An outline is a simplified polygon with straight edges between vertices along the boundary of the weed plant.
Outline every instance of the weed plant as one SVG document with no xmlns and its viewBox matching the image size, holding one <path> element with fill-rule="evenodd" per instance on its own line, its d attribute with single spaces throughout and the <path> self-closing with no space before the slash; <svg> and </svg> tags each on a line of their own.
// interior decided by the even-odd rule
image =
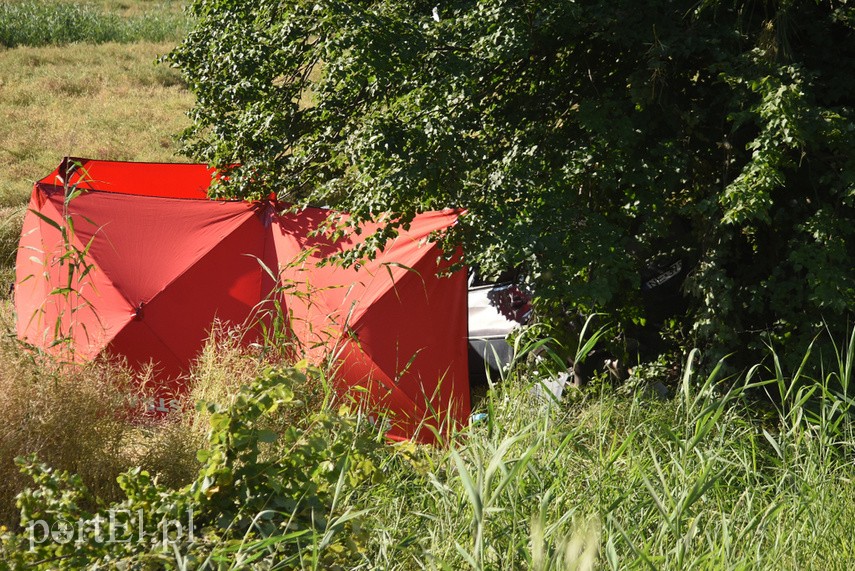
<svg viewBox="0 0 855 571">
<path fill-rule="evenodd" d="M 23 222 L 24 208 L 20 207 L 0 207 L 0 300 L 7 298 L 11 292 L 14 275 L 15 260 Z"/>
</svg>

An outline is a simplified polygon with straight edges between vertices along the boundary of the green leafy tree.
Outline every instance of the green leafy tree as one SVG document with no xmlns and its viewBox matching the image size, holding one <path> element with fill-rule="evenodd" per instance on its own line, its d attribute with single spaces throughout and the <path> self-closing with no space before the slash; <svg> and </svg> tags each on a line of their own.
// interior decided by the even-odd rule
<svg viewBox="0 0 855 571">
<path fill-rule="evenodd" d="M 681 258 L 691 270 L 683 289 L 688 304 L 684 328 L 694 343 L 711 343 L 727 351 L 764 331 L 781 340 L 814 333 L 821 322 L 851 311 L 855 295 L 853 203 L 855 199 L 855 38 L 855 8 L 844 0 L 752 0 L 422 1 L 195 0 L 191 5 L 197 26 L 167 59 L 180 69 L 197 98 L 190 128 L 183 134 L 188 154 L 228 171 L 214 193 L 250 198 L 276 193 L 284 201 L 330 205 L 351 212 L 354 222 L 387 213 L 394 222 L 371 243 L 381 244 L 419 210 L 452 207 L 468 211 L 447 239 L 464 243 L 467 259 L 489 273 L 523 263 L 547 315 L 561 308 L 606 309 L 628 324 L 647 320 L 639 275 L 651 262 Z"/>
</svg>

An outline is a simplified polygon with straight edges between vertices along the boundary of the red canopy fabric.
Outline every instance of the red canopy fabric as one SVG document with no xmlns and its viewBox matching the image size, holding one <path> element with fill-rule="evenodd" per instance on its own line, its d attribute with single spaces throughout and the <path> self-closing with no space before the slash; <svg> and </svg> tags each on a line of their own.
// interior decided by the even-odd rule
<svg viewBox="0 0 855 571">
<path fill-rule="evenodd" d="M 134 367 L 153 362 L 158 371 L 160 404 L 182 390 L 179 377 L 188 370 L 206 340 L 214 320 L 243 324 L 275 289 L 286 305 L 292 333 L 313 360 L 335 355 L 340 387 L 368 397 L 369 406 L 391 413 L 389 436 L 432 441 L 429 425 L 442 428 L 465 422 L 470 411 L 466 343 L 466 284 L 464 271 L 437 278 L 442 253 L 428 238 L 454 224 L 457 214 L 450 211 L 421 214 L 372 261 L 367 261 L 358 269 L 316 264 L 329 253 L 357 245 L 375 226 L 336 242 L 309 235 L 329 214 L 320 208 L 282 214 L 273 202 L 210 201 L 205 195 L 214 173 L 204 165 L 128 163 L 73 159 L 35 184 L 24 226 L 17 259 L 16 306 L 19 338 L 47 350 L 68 350 L 75 360 L 88 360 L 100 355 L 121 355 Z M 279 274 L 278 284 L 270 279 L 262 264 Z M 66 195 L 74 188 L 85 191 L 68 200 Z"/>
</svg>

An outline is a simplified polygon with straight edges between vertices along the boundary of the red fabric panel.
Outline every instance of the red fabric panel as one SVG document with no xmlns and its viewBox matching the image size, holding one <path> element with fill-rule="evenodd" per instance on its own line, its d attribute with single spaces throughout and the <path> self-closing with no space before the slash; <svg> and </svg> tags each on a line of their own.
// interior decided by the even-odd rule
<svg viewBox="0 0 855 571">
<path fill-rule="evenodd" d="M 30 212 L 40 242 L 34 250 L 19 251 L 19 257 L 28 257 L 28 262 L 17 267 L 16 307 L 18 314 L 18 333 L 21 338 L 44 348 L 51 348 L 58 329 L 62 334 L 74 336 L 73 352 L 62 357 L 86 360 L 95 357 L 129 317 L 130 308 L 127 301 L 113 285 L 96 260 L 89 256 L 69 275 L 69 265 L 76 260 L 63 259 L 69 252 L 58 229 Z M 43 215 L 62 226 L 66 225 L 61 212 L 62 206 L 40 194 L 31 203 Z M 86 247 L 89 238 L 72 233 L 71 249 L 81 253 Z M 76 228 L 83 223 L 79 216 L 71 216 Z M 66 345 L 54 347 L 54 353 L 63 350 Z M 61 292 L 56 290 L 70 287 L 72 291 Z"/>
<path fill-rule="evenodd" d="M 385 374 L 396 381 L 396 386 L 423 409 L 430 409 L 441 418 L 451 417 L 461 426 L 465 424 L 470 413 L 468 370 L 466 307 L 466 275 L 461 271 L 447 278 L 436 278 L 436 260 L 440 253 L 438 246 L 432 246 L 410 270 L 397 277 L 394 286 L 390 285 L 351 326 L 363 350 Z M 425 399 L 429 399 L 430 407 L 425 405 Z"/>
<path fill-rule="evenodd" d="M 427 213 L 419 216 L 374 259 L 357 268 L 316 265 L 326 255 L 354 246 L 378 227 L 374 224 L 364 226 L 362 234 L 335 241 L 308 235 L 326 219 L 328 210 L 314 209 L 278 216 L 274 204 L 193 200 L 204 196 L 212 172 L 200 165 L 166 165 L 82 160 L 88 178 L 80 182 L 82 168 L 71 178 L 82 186 L 101 189 L 77 195 L 68 207 L 75 226 L 74 247 L 82 251 L 91 243 L 87 260 L 92 270 L 74 286 L 87 300 L 70 309 L 68 297 L 50 294 L 67 278 L 67 266 L 56 263 L 64 250 L 61 235 L 53 226 L 29 212 L 25 218 L 17 269 L 19 282 L 16 294 L 19 336 L 45 348 L 50 344 L 54 322 L 76 332 L 76 357 L 88 360 L 100 353 L 121 355 L 135 366 L 157 360 L 162 380 L 157 392 L 167 398 L 181 387 L 170 380 L 188 368 L 202 346 L 216 317 L 234 323 L 242 322 L 268 297 L 275 283 L 262 266 L 279 278 L 277 298 L 287 306 L 291 330 L 309 355 L 318 361 L 331 354 L 338 360 L 340 382 L 346 387 L 367 387 L 370 405 L 391 411 L 391 436 L 434 440 L 424 425 L 464 424 L 470 408 L 467 370 L 465 273 L 459 272 L 450 278 L 437 278 L 439 249 L 425 242 L 431 232 L 445 229 L 457 220 L 454 212 Z M 62 166 L 35 186 L 30 207 L 63 224 L 63 188 L 55 179 L 66 171 Z"/>
<path fill-rule="evenodd" d="M 435 442 L 434 434 L 425 426 L 438 424 L 433 416 L 426 410 L 424 398 L 412 399 L 398 387 L 394 379 L 389 377 L 366 353 L 363 346 L 355 340 L 345 338 L 340 341 L 337 350 L 340 356 L 335 378 L 339 385 L 340 392 L 347 398 L 352 398 L 367 405 L 369 417 L 377 423 L 382 416 L 388 423 L 388 434 L 393 437 L 411 438 L 427 443 Z M 364 401 L 367 392 L 368 402 Z"/>
<path fill-rule="evenodd" d="M 179 357 L 154 329 L 144 320 L 130 319 L 115 336 L 111 343 L 101 353 L 109 358 L 113 356 L 126 360 L 128 366 L 138 370 L 151 365 L 154 372 L 155 386 L 145 387 L 145 392 L 152 396 L 169 399 L 180 394 L 183 387 L 180 377 L 187 372 L 188 361 Z M 185 332 L 195 334 L 185 328 Z"/>
<path fill-rule="evenodd" d="M 319 265 L 325 257 L 356 246 L 377 229 L 377 224 L 362 225 L 363 232 L 335 242 L 316 236 L 309 236 L 326 218 L 328 212 L 320 209 L 307 209 L 297 214 L 289 213 L 281 216 L 273 232 L 283 278 L 290 283 L 298 284 L 306 291 L 323 293 L 310 300 L 312 315 L 319 315 L 327 313 L 340 314 L 351 321 L 357 319 L 373 300 L 383 295 L 395 281 L 427 254 L 425 241 L 431 232 L 446 228 L 456 220 L 457 215 L 452 212 L 425 213 L 416 217 L 408 231 L 403 231 L 380 252 L 374 260 L 367 260 L 358 268 L 343 268 L 337 265 Z M 433 255 L 433 262 L 435 269 L 437 256 Z"/>
<path fill-rule="evenodd" d="M 454 213 L 429 213 L 419 216 L 373 260 L 367 261 L 358 269 L 316 265 L 325 255 L 351 247 L 377 227 L 365 227 L 361 236 L 334 243 L 307 235 L 327 216 L 324 211 L 309 210 L 296 214 L 285 215 L 274 230 L 280 261 L 284 261 L 281 280 L 299 293 L 288 298 L 294 333 L 315 360 L 319 360 L 331 351 L 343 351 L 338 360 L 340 381 L 350 386 L 374 387 L 371 391 L 374 406 L 386 401 L 381 386 L 394 391 L 390 408 L 396 419 L 392 424 L 401 436 L 405 426 L 412 431 L 427 417 L 429 408 L 442 417 L 449 415 L 459 425 L 465 423 L 470 411 L 466 341 L 466 297 L 465 274 L 460 271 L 450 278 L 437 278 L 439 248 L 424 242 L 432 231 L 445 229 L 457 218 Z M 347 336 L 355 332 L 360 355 L 353 352 L 354 342 Z M 431 431 L 421 430 L 419 439 L 432 439 Z M 288 264 L 302 256 L 298 264 Z M 306 250 L 314 252 L 305 257 Z"/>
<path fill-rule="evenodd" d="M 146 196 L 201 199 L 207 198 L 207 192 L 215 172 L 204 164 L 118 162 L 71 158 L 66 160 L 52 173 L 36 184 L 61 187 L 66 183 L 82 189 Z M 73 167 L 74 163 L 80 163 L 80 167 Z"/>
<path fill-rule="evenodd" d="M 254 215 L 245 220 L 228 235 L 214 242 L 211 249 L 168 284 L 143 306 L 139 319 L 148 325 L 183 364 L 186 371 L 201 349 L 210 332 L 211 325 L 215 319 L 234 325 L 244 323 L 258 303 L 262 277 L 262 270 L 256 259 L 263 241 L 264 229 L 258 216 Z"/>
<path fill-rule="evenodd" d="M 261 269 L 255 258 L 263 241 L 264 229 L 252 204 L 158 199 L 88 191 L 74 199 L 69 206 L 75 230 L 74 246 L 81 251 L 91 240 L 88 261 L 94 267 L 82 282 L 74 284 L 88 302 L 70 306 L 74 296 L 46 295 L 48 291 L 65 284 L 68 266 L 47 262 L 49 280 L 40 279 L 49 289 L 30 279 L 19 292 L 19 315 L 33 314 L 34 304 L 43 308 L 37 320 L 26 323 L 19 319 L 20 337 L 46 347 L 58 320 L 64 332 L 74 327 L 76 357 L 90 360 L 110 343 L 133 363 L 145 362 L 162 351 L 143 340 L 112 339 L 120 331 L 127 335 L 126 325 L 141 315 L 152 320 L 155 333 L 170 340 L 169 348 L 186 370 L 202 345 L 215 315 L 233 322 L 242 322 L 257 302 L 261 285 Z M 42 241 L 43 257 L 55 260 L 63 255 L 64 247 L 60 232 L 34 215 Z M 54 193 L 41 197 L 41 214 L 62 223 L 63 195 Z M 41 267 L 31 260 L 29 266 L 18 266 L 19 280 Z"/>
<path fill-rule="evenodd" d="M 184 200 L 122 195 L 99 192 L 87 192 L 72 200 L 70 208 L 77 221 L 76 234 L 84 244 L 97 234 L 90 250 L 91 256 L 133 308 L 149 302 L 189 267 L 209 253 L 219 242 L 232 234 L 248 220 L 257 216 L 251 203 L 215 202 L 207 200 Z M 55 193 L 49 200 L 61 208 L 62 196 Z M 257 248 L 246 252 L 255 253 Z"/>
</svg>

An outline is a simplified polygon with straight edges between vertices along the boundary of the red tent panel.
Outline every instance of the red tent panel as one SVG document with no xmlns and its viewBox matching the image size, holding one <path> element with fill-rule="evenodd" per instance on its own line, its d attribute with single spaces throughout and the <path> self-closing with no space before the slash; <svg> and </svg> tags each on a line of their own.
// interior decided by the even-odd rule
<svg viewBox="0 0 855 571">
<path fill-rule="evenodd" d="M 81 158 L 68 158 L 53 172 L 36 183 L 37 185 L 62 187 L 66 185 L 84 190 L 94 190 L 151 197 L 161 197 L 199 199 L 207 199 L 207 193 L 216 171 L 200 164 L 123 162 L 119 161 L 100 161 Z"/>
<path fill-rule="evenodd" d="M 460 423 L 465 422 L 469 409 L 468 369 L 460 363 L 466 363 L 466 294 L 465 273 L 458 272 L 449 277 L 437 279 L 436 274 L 441 251 L 426 240 L 431 233 L 448 227 L 456 218 L 456 213 L 427 213 L 417 219 L 372 260 L 366 261 L 358 271 L 333 265 L 316 267 L 323 255 L 355 245 L 328 242 L 308 235 L 316 227 L 311 225 L 295 235 L 284 233 L 277 238 L 281 260 L 290 260 L 310 249 L 314 252 L 298 265 L 285 264 L 282 271 L 283 281 L 305 289 L 303 296 L 295 296 L 288 305 L 295 334 L 309 348 L 322 352 L 331 345 L 342 352 L 340 376 L 351 387 L 368 388 L 374 405 L 380 408 L 392 408 L 398 412 L 392 431 L 393 435 L 411 434 L 423 420 L 435 425 L 436 419 L 450 416 Z M 318 224 L 324 218 L 313 213 L 308 218 Z M 419 438 L 430 439 L 430 432 L 423 428 Z M 362 238 L 351 235 L 352 242 L 358 243 Z M 362 237 L 374 230 L 366 227 Z"/>
<path fill-rule="evenodd" d="M 168 397 L 182 389 L 176 379 L 187 370 L 203 346 L 215 318 L 237 324 L 256 318 L 254 312 L 273 294 L 285 302 L 292 334 L 315 361 L 332 354 L 337 360 L 341 387 L 369 397 L 368 406 L 392 413 L 390 436 L 433 440 L 422 424 L 465 423 L 469 410 L 466 340 L 466 291 L 463 271 L 442 279 L 436 276 L 441 251 L 427 240 L 432 233 L 450 227 L 457 217 L 453 211 L 421 214 L 373 260 L 366 261 L 358 269 L 316 265 L 324 256 L 355 246 L 378 227 L 366 224 L 361 234 L 336 241 L 312 235 L 329 213 L 317 208 L 279 215 L 275 203 L 212 201 L 204 197 L 213 173 L 206 166 L 108 162 L 79 159 L 81 166 L 70 170 L 68 161 L 36 185 L 29 207 L 61 226 L 69 215 L 74 222 L 73 245 L 80 252 L 88 247 L 87 273 L 72 284 L 78 295 L 62 296 L 50 293 L 65 284 L 69 266 L 57 263 L 65 248 L 58 229 L 29 211 L 25 219 L 18 259 L 16 301 L 19 337 L 37 345 L 49 348 L 57 322 L 61 330 L 74 332 L 74 357 L 88 360 L 100 354 L 118 355 L 137 367 L 153 361 L 160 373 L 158 391 Z M 63 181 L 87 190 L 71 200 L 66 209 Z M 277 286 L 262 266 L 280 278 Z"/>
<path fill-rule="evenodd" d="M 70 274 L 69 265 L 77 260 L 63 258 L 67 253 L 60 231 L 30 210 L 26 215 L 22 241 L 17 260 L 16 305 L 19 337 L 38 346 L 49 347 L 66 358 L 90 359 L 95 357 L 111 337 L 117 326 L 129 309 L 124 298 L 91 256 L 86 256 L 83 264 Z M 41 215 L 58 222 L 63 218 L 56 204 L 41 194 L 36 202 L 42 202 Z M 83 252 L 88 244 L 78 235 L 71 235 L 71 246 L 78 252 Z M 53 348 L 57 335 L 74 337 L 73 345 L 62 343 Z M 71 291 L 60 291 L 68 287 Z"/>
<path fill-rule="evenodd" d="M 393 373 L 396 386 L 415 402 L 424 407 L 428 397 L 433 413 L 443 418 L 449 413 L 463 423 L 466 417 L 457 414 L 456 410 L 469 411 L 468 371 L 457 368 L 451 364 L 467 361 L 466 319 L 455 319 L 455 314 L 467 306 L 465 276 L 462 272 L 440 280 L 430 278 L 435 270 L 435 257 L 441 254 L 434 245 L 434 256 L 426 256 L 398 280 L 394 287 L 372 302 L 370 311 L 365 311 L 352 323 L 352 329 L 359 342 L 379 368 L 388 374 Z M 397 329 L 390 345 L 389 334 L 383 334 L 385 323 L 409 324 Z"/>
</svg>

